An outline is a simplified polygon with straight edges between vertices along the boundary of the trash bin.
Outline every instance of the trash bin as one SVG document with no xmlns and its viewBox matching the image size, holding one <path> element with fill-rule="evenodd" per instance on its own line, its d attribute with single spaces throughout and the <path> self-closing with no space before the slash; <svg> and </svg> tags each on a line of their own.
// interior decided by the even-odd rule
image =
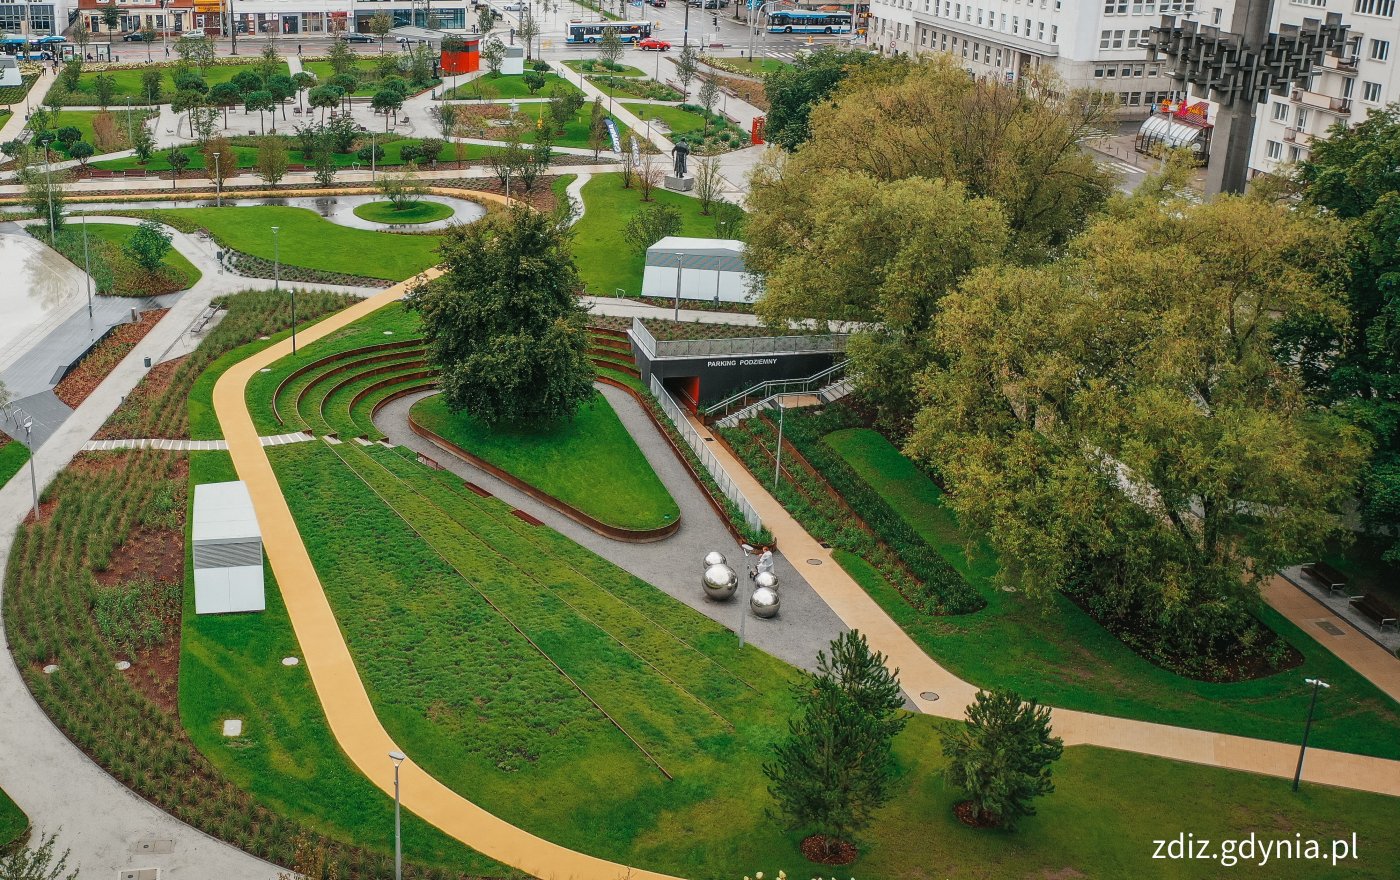
<svg viewBox="0 0 1400 880">
<path fill-rule="evenodd" d="M 144 366 L 149 369 L 152 365 L 151 357 L 147 356 L 144 359 Z"/>
</svg>

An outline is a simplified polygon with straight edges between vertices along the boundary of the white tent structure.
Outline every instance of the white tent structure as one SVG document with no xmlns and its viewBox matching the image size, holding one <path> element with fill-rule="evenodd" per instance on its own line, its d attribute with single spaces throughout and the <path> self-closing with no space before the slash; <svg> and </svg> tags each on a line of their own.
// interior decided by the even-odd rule
<svg viewBox="0 0 1400 880">
<path fill-rule="evenodd" d="M 677 295 L 677 274 L 681 276 L 679 294 L 681 299 L 753 303 L 759 292 L 757 279 L 745 271 L 744 243 L 740 240 L 695 238 L 668 235 L 647 249 L 642 290 L 642 296 L 673 298 Z"/>
<path fill-rule="evenodd" d="M 249 492 L 242 481 L 196 485 L 192 533 L 195 576 L 196 614 L 265 611 L 262 543 L 260 530 Z"/>
</svg>

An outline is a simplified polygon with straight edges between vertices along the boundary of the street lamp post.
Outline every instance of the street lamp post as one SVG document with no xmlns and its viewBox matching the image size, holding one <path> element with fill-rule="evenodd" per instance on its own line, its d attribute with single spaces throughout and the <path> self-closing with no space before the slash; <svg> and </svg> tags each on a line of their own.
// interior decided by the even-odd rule
<svg viewBox="0 0 1400 880">
<path fill-rule="evenodd" d="M 51 174 L 51 167 L 49 157 L 49 147 L 46 142 L 43 146 L 45 153 L 45 163 L 46 185 L 49 207 L 50 244 L 54 243 L 56 235 L 55 210 L 53 200 L 53 186 Z"/>
<path fill-rule="evenodd" d="M 776 492 L 780 475 L 785 409 L 781 396 L 778 396 L 777 402 L 780 413 L 780 417 L 777 444 L 775 452 L 774 488 Z"/>
<path fill-rule="evenodd" d="M 128 96 L 126 100 L 127 106 L 127 111 L 128 143 L 134 146 L 134 133 L 132 117 L 131 102 L 131 98 Z"/>
<path fill-rule="evenodd" d="M 221 177 L 220 162 L 221 152 L 215 151 L 213 155 L 215 163 L 216 203 L 216 207 L 221 207 Z"/>
<path fill-rule="evenodd" d="M 1303 736 L 1301 743 L 1298 761 L 1292 787 L 1293 792 L 1298 791 L 1306 751 L 1318 696 L 1319 690 L 1325 688 L 1330 688 L 1329 684 L 1320 679 L 1305 678 L 1307 684 L 1312 685 L 1313 689 Z"/>
<path fill-rule="evenodd" d="M 15 405 L 9 405 L 4 408 L 9 419 L 18 424 L 26 432 L 25 445 L 30 449 L 30 457 L 31 485 L 33 496 L 33 509 L 35 520 L 39 519 L 39 498 L 37 490 L 37 478 L 35 468 L 36 453 L 32 441 L 32 433 L 33 419 L 24 409 Z"/>
<path fill-rule="evenodd" d="M 406 756 L 401 751 L 395 750 L 388 753 L 394 765 L 395 822 L 395 880 L 402 880 L 401 814 L 400 782 L 399 769 Z"/>
<path fill-rule="evenodd" d="M 746 603 L 741 589 L 740 591 L 740 620 L 738 628 L 738 634 L 739 648 L 743 648 L 745 644 L 745 633 L 747 614 L 744 607 Z M 746 574 L 750 582 L 752 593 L 754 572 L 749 563 L 749 558 L 754 549 L 751 545 L 745 543 L 740 545 L 744 553 Z"/>
</svg>

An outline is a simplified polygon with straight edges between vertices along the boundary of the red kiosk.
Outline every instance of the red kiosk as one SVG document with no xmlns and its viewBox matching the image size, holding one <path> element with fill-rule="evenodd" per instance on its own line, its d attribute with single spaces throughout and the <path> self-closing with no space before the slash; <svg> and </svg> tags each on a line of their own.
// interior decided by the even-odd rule
<svg viewBox="0 0 1400 880">
<path fill-rule="evenodd" d="M 440 61 L 441 73 L 448 75 L 475 72 L 480 69 L 480 37 L 462 37 L 453 36 L 442 39 Z"/>
</svg>

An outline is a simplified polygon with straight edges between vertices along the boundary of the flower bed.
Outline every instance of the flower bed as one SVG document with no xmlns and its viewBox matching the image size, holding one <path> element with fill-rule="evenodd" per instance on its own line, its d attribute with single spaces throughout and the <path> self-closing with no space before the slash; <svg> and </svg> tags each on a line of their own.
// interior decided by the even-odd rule
<svg viewBox="0 0 1400 880">
<path fill-rule="evenodd" d="M 120 325 L 98 343 L 68 375 L 64 377 L 54 389 L 55 395 L 69 407 L 76 409 L 135 346 L 148 333 L 152 330 L 168 310 L 163 308 L 142 312 L 137 322 Z"/>
</svg>

